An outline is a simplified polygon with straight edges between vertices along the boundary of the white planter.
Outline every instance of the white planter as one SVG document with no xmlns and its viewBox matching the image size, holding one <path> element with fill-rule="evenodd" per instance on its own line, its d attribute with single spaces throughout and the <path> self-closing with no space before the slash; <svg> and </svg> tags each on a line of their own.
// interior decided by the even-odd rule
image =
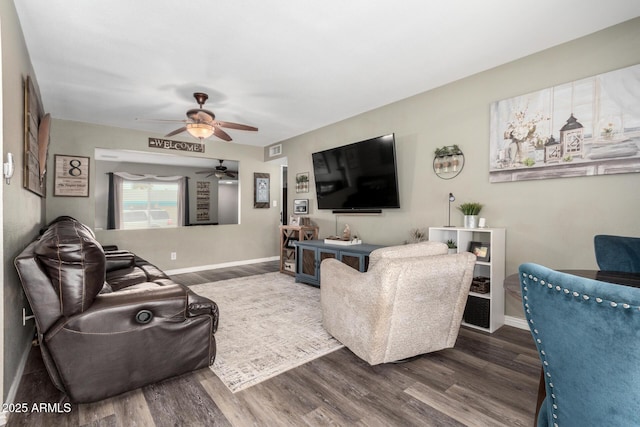
<svg viewBox="0 0 640 427">
<path fill-rule="evenodd" d="M 477 228 L 478 226 L 478 215 L 464 215 L 464 228 Z"/>
<path fill-rule="evenodd" d="M 448 254 L 456 254 L 457 252 L 457 248 L 448 248 Z"/>
</svg>

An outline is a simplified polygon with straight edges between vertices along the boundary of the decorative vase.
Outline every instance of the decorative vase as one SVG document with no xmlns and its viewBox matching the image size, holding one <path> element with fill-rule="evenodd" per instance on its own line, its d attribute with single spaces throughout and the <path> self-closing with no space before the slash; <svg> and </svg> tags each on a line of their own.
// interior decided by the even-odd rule
<svg viewBox="0 0 640 427">
<path fill-rule="evenodd" d="M 478 220 L 478 215 L 464 215 L 464 228 L 477 228 Z"/>
</svg>

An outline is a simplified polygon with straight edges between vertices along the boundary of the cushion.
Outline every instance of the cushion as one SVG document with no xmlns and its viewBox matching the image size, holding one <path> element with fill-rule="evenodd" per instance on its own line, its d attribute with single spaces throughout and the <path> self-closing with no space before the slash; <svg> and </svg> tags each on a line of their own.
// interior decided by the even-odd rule
<svg viewBox="0 0 640 427">
<path fill-rule="evenodd" d="M 371 252 L 369 259 L 369 270 L 371 270 L 376 262 L 381 259 L 387 259 L 413 257 L 440 255 L 448 254 L 448 248 L 445 243 L 433 241 L 422 242 L 395 246 L 390 246 L 377 249 Z"/>
<path fill-rule="evenodd" d="M 132 268 L 135 264 L 135 256 L 133 253 L 126 251 L 119 251 L 115 252 L 105 252 L 106 256 L 106 269 L 107 273 L 114 271 L 123 269 Z"/>
<path fill-rule="evenodd" d="M 62 313 L 68 317 L 84 311 L 90 307 L 96 296 L 102 290 L 105 280 L 105 256 L 101 245 L 94 239 L 92 231 L 87 227 L 73 218 L 65 217 L 53 222 L 40 238 L 35 247 L 35 254 L 46 270 L 60 299 Z"/>
<path fill-rule="evenodd" d="M 640 238 L 635 237 L 608 235 L 596 235 L 594 238 L 594 245 L 596 260 L 600 270 L 636 273 L 640 271 Z"/>
</svg>

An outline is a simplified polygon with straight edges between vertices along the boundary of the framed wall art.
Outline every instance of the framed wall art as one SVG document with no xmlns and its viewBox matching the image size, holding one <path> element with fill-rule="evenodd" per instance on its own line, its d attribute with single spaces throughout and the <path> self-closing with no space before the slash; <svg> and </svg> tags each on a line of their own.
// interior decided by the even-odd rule
<svg viewBox="0 0 640 427">
<path fill-rule="evenodd" d="M 54 155 L 54 162 L 55 166 L 54 175 L 54 196 L 77 197 L 89 197 L 89 173 L 90 161 L 89 157 L 65 155 Z"/>
<path fill-rule="evenodd" d="M 640 111 L 637 101 L 640 97 L 640 64 L 633 66 L 547 88 L 539 91 L 495 102 L 491 106 L 490 139 L 490 182 L 497 182 L 640 172 Z"/>
<path fill-rule="evenodd" d="M 296 193 L 305 193 L 309 192 L 309 172 L 304 172 L 302 173 L 298 173 L 296 176 Z"/>
<path fill-rule="evenodd" d="M 297 215 L 305 215 L 309 213 L 309 199 L 294 199 L 294 213 Z"/>
<path fill-rule="evenodd" d="M 254 208 L 269 208 L 270 200 L 270 175 L 267 173 L 254 173 Z"/>
<path fill-rule="evenodd" d="M 47 156 L 49 141 L 50 115 L 44 113 L 40 99 L 31 79 L 28 75 L 24 82 L 24 154 L 23 187 L 42 197 L 46 197 L 46 182 L 45 177 Z"/>
<path fill-rule="evenodd" d="M 208 181 L 196 181 L 196 221 L 200 222 L 203 221 L 210 221 L 211 197 L 211 183 Z"/>
<path fill-rule="evenodd" d="M 469 243 L 469 252 L 473 253 L 477 257 L 477 261 L 490 262 L 490 245 L 489 243 L 473 241 Z"/>
</svg>

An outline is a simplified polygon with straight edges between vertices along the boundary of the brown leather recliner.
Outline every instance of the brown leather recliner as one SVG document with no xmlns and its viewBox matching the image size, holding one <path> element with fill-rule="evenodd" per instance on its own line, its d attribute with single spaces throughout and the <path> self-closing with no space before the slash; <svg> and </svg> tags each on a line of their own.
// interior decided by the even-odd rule
<svg viewBox="0 0 640 427">
<path fill-rule="evenodd" d="M 52 382 L 74 402 L 89 402 L 96 401 L 213 364 L 216 351 L 214 334 L 218 323 L 218 308 L 214 302 L 192 292 L 185 286 L 175 283 L 158 268 L 129 252 L 120 250 L 105 250 L 96 240 L 92 230 L 71 217 L 60 217 L 51 223 L 37 240 L 31 243 L 15 260 L 15 265 L 34 314 L 41 353 Z"/>
</svg>

